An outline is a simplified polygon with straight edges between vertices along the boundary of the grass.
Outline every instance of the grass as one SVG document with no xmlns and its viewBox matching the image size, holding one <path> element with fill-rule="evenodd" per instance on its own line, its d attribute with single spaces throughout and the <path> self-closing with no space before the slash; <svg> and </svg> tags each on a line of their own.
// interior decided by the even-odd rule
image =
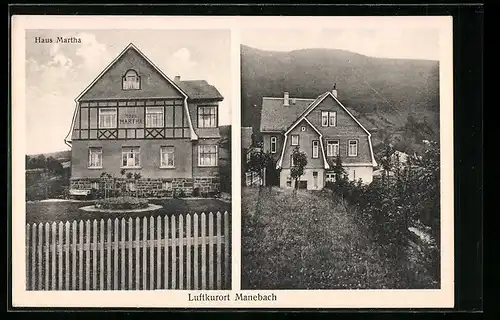
<svg viewBox="0 0 500 320">
<path fill-rule="evenodd" d="M 116 218 L 130 218 L 155 216 L 173 215 L 189 213 L 214 212 L 221 211 L 219 212 L 231 211 L 231 204 L 215 199 L 181 199 L 154 200 L 149 200 L 150 203 L 161 205 L 164 208 L 151 212 L 147 211 L 138 213 L 113 213 L 87 212 L 78 209 L 81 207 L 91 205 L 93 201 L 77 202 L 42 202 L 26 203 L 26 223 L 34 223 L 60 221 L 85 220 Z"/>
<path fill-rule="evenodd" d="M 258 189 L 244 188 L 242 192 L 242 289 L 377 289 L 397 287 L 396 282 L 400 281 L 391 270 L 391 265 L 382 256 L 382 249 L 370 239 L 369 232 L 356 223 L 350 210 L 324 193 L 299 190 L 295 197 L 290 190 L 262 188 L 260 196 Z"/>
</svg>

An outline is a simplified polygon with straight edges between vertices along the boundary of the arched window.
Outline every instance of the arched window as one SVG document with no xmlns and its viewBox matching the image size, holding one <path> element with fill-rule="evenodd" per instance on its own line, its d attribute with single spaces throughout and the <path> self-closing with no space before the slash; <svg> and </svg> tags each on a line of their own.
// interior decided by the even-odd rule
<svg viewBox="0 0 500 320">
<path fill-rule="evenodd" d="M 136 90 L 140 89 L 140 78 L 136 71 L 134 70 L 128 70 L 125 74 L 122 79 L 122 89 L 125 90 Z"/>
</svg>

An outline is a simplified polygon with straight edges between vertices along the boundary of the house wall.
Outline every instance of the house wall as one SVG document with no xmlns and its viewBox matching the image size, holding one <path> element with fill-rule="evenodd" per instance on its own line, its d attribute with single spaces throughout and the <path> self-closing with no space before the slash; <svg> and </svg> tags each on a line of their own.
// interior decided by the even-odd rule
<svg viewBox="0 0 500 320">
<path fill-rule="evenodd" d="M 174 139 L 152 140 L 117 140 L 73 141 L 72 146 L 72 157 L 71 161 L 72 169 L 72 178 L 98 178 L 102 172 L 107 172 L 117 177 L 121 177 L 122 151 L 122 147 L 140 147 L 140 169 L 124 169 L 133 172 L 139 172 L 143 178 L 192 178 L 192 150 L 191 141 L 187 139 Z M 174 160 L 175 168 L 160 168 L 160 146 L 174 146 L 175 150 L 175 156 Z M 88 168 L 89 154 L 89 147 L 102 147 L 102 169 L 92 169 Z"/>
<path fill-rule="evenodd" d="M 217 117 L 219 117 L 219 113 L 218 102 L 206 101 L 198 101 L 196 102 L 188 102 L 188 106 L 190 115 L 192 122 L 193 127 L 197 135 L 201 138 L 213 138 L 220 137 L 219 127 L 213 128 L 198 128 L 198 106 L 217 106 Z M 217 119 L 217 124 L 218 126 L 219 119 Z"/>
<path fill-rule="evenodd" d="M 373 180 L 373 167 L 371 166 L 344 166 L 345 170 L 347 171 L 349 180 L 353 181 L 357 181 L 361 179 L 363 183 L 368 184 L 372 182 Z"/>
<path fill-rule="evenodd" d="M 281 153 L 282 148 L 284 140 L 284 135 L 278 132 L 277 132 L 275 133 L 264 133 L 262 134 L 263 142 L 263 151 L 266 152 L 270 152 L 271 148 L 270 143 L 271 137 L 275 137 L 277 138 L 277 142 L 276 153 L 271 154 L 277 159 Z"/>
<path fill-rule="evenodd" d="M 348 114 L 331 96 L 327 96 L 306 118 L 323 134 L 325 151 L 326 155 L 326 140 L 339 140 L 339 150 L 342 162 L 346 164 L 351 163 L 371 163 L 371 155 L 368 138 L 368 134 L 361 128 L 355 120 L 351 118 Z M 337 116 L 337 125 L 334 127 L 322 127 L 321 118 L 321 111 L 336 111 Z M 348 146 L 348 141 L 352 139 L 358 140 L 358 155 L 355 157 L 351 157 L 347 156 Z M 333 161 L 333 159 L 328 160 Z"/>
<path fill-rule="evenodd" d="M 307 181 L 307 190 L 319 190 L 323 189 L 324 185 L 325 169 L 305 169 L 304 174 L 300 177 L 300 181 Z M 291 187 L 287 187 L 287 183 L 288 177 L 291 177 L 290 170 L 289 168 L 285 169 L 282 169 L 280 173 L 280 188 L 294 188 L 295 183 L 292 179 Z M 318 176 L 317 185 L 314 184 L 313 172 L 317 172 Z"/>
<path fill-rule="evenodd" d="M 288 134 L 283 158 L 282 168 L 290 168 L 290 162 L 291 156 L 295 147 L 291 145 L 292 141 L 292 135 L 299 135 L 299 150 L 307 155 L 308 162 L 305 168 L 324 168 L 324 163 L 321 148 L 321 144 L 319 144 L 318 153 L 318 157 L 313 159 L 312 143 L 315 139 L 319 141 L 319 135 L 306 121 L 302 121 Z M 301 127 L 305 127 L 305 131 L 301 131 Z"/>
<path fill-rule="evenodd" d="M 141 56 L 135 49 L 131 48 L 126 52 L 111 66 L 81 98 L 81 100 L 90 100 L 105 97 L 109 99 L 116 98 L 160 97 L 165 98 L 183 98 L 183 95 L 156 70 L 145 60 Z M 141 90 L 122 90 L 122 78 L 129 68 L 135 70 L 141 78 Z"/>
</svg>

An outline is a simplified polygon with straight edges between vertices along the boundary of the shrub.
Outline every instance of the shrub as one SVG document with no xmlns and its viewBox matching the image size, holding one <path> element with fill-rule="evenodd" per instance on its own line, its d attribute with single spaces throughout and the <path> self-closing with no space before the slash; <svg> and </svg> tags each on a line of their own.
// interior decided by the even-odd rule
<svg viewBox="0 0 500 320">
<path fill-rule="evenodd" d="M 97 201 L 95 205 L 96 208 L 116 210 L 141 209 L 148 207 L 148 202 L 146 199 L 130 197 L 116 197 L 112 198 L 109 198 Z"/>
<path fill-rule="evenodd" d="M 200 189 L 197 187 L 193 189 L 193 197 L 199 197 L 200 195 Z"/>
</svg>

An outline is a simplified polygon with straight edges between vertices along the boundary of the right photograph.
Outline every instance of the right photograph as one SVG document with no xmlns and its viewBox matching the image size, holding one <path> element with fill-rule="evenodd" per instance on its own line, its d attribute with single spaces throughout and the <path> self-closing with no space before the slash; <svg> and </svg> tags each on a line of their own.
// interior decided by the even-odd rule
<svg viewBox="0 0 500 320">
<path fill-rule="evenodd" d="M 415 28 L 326 29 L 292 30 L 253 29 L 241 30 L 241 146 L 242 150 L 241 241 L 241 289 L 440 289 L 440 159 L 439 30 L 416 25 Z"/>
</svg>

